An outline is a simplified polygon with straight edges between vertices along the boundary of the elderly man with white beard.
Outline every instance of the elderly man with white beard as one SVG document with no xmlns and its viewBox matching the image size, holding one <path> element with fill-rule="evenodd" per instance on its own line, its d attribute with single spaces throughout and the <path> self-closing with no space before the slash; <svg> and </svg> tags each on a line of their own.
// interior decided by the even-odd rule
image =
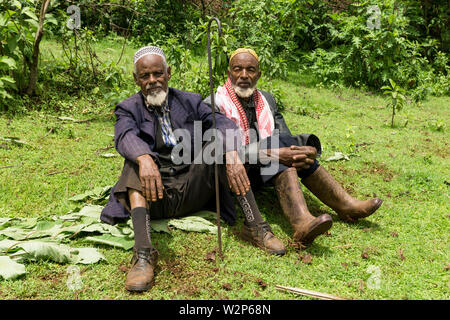
<svg viewBox="0 0 450 320">
<path fill-rule="evenodd" d="M 195 128 L 200 125 L 200 140 L 212 126 L 212 115 L 211 108 L 203 102 L 199 94 L 169 88 L 168 83 L 171 77 L 171 69 L 167 64 L 164 53 L 159 47 L 149 46 L 137 51 L 134 58 L 135 71 L 134 76 L 135 82 L 140 88 L 140 92 L 121 102 L 115 108 L 116 121 L 115 126 L 115 148 L 125 159 L 122 173 L 116 185 L 112 188 L 109 200 L 101 215 L 101 221 L 111 224 L 121 222 L 131 217 L 134 231 L 134 253 L 125 284 L 126 289 L 130 291 L 146 291 L 154 284 L 154 270 L 157 264 L 158 252 L 151 242 L 150 219 L 181 217 L 194 213 L 209 207 L 210 202 L 215 203 L 214 165 L 204 159 L 205 154 L 203 141 L 196 141 Z M 223 142 L 221 159 L 226 160 L 218 164 L 221 210 L 221 217 L 230 224 L 234 223 L 236 214 L 230 190 L 251 207 L 255 207 L 255 202 L 245 169 L 236 152 L 240 142 L 230 144 Z M 236 130 L 235 124 L 224 115 L 216 113 L 216 129 L 223 135 Z M 272 233 L 266 240 L 275 254 L 284 254 L 286 248 Z M 255 210 L 245 216 L 246 220 L 264 222 L 260 213 Z M 183 156 L 174 151 L 180 144 L 187 147 L 181 149 Z M 200 143 L 201 149 L 196 151 L 195 143 Z M 214 156 L 219 157 L 219 147 Z M 177 156 L 182 157 L 184 161 L 178 161 Z M 202 161 L 198 163 L 199 151 Z M 179 136 L 181 130 L 185 135 Z"/>
<path fill-rule="evenodd" d="M 253 49 L 241 48 L 232 53 L 229 60 L 229 67 L 227 71 L 228 78 L 223 86 L 219 86 L 215 95 L 215 103 L 222 113 L 234 122 L 239 129 L 244 147 L 242 152 L 247 172 L 254 190 L 266 184 L 272 184 L 275 188 L 283 212 L 289 221 L 294 230 L 293 239 L 300 247 L 310 246 L 316 237 L 328 231 L 332 225 L 332 218 L 328 213 L 316 217 L 309 212 L 299 181 L 299 176 L 304 185 L 317 197 L 336 212 L 341 220 L 348 222 L 354 222 L 372 214 L 382 205 L 382 200 L 378 198 L 362 201 L 354 198 L 346 192 L 338 182 L 320 165 L 316 158 L 321 154 L 321 147 L 320 140 L 313 134 L 292 135 L 277 107 L 275 100 L 271 94 L 265 91 L 257 89 L 257 83 L 261 75 L 259 67 L 259 57 Z M 270 159 L 279 163 L 278 171 L 270 174 L 265 174 L 263 170 L 265 166 L 263 159 Z M 249 159 L 258 159 L 257 163 L 249 163 Z M 204 102 L 210 104 L 211 98 L 207 97 Z"/>
</svg>

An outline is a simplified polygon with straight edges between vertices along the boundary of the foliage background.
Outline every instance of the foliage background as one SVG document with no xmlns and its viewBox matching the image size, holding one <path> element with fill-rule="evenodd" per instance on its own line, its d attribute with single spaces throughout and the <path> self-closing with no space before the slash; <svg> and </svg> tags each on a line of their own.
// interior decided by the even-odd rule
<svg viewBox="0 0 450 320">
<path fill-rule="evenodd" d="M 411 101 L 420 101 L 431 95 L 449 95 L 449 66 L 448 55 L 450 36 L 448 28 L 448 2 L 444 0 L 434 1 L 397 1 L 393 0 L 373 1 L 329 0 L 325 1 L 303 0 L 192 0 L 186 1 L 174 0 L 86 1 L 68 1 L 52 0 L 44 21 L 45 39 L 56 39 L 63 49 L 64 56 L 54 58 L 51 64 L 44 64 L 40 60 L 38 88 L 28 96 L 41 98 L 32 102 L 23 97 L 27 82 L 34 38 L 37 29 L 41 0 L 5 0 L 0 3 L 0 83 L 1 109 L 16 112 L 39 107 L 49 91 L 65 89 L 72 94 L 87 88 L 100 92 L 114 104 L 121 100 L 134 90 L 133 84 L 123 80 L 126 76 L 122 54 L 117 61 L 108 59 L 100 60 L 91 46 L 101 38 L 123 36 L 123 48 L 155 44 L 165 48 L 169 62 L 176 70 L 173 86 L 209 95 L 206 56 L 206 35 L 208 19 L 214 15 L 222 20 L 224 36 L 218 38 L 215 23 L 213 29 L 214 78 L 217 84 L 224 80 L 228 56 L 236 47 L 247 46 L 254 48 L 260 56 L 262 69 L 270 87 L 276 94 L 278 101 L 282 104 L 282 90 L 270 86 L 273 78 L 286 78 L 288 70 L 297 69 L 313 75 L 317 85 L 345 85 L 380 92 L 381 87 L 389 84 L 389 78 L 406 90 Z M 69 29 L 67 23 L 73 16 L 66 12 L 69 5 L 76 5 L 80 10 L 81 29 Z M 376 5 L 379 9 L 379 27 L 371 30 L 366 23 L 374 19 L 372 7 Z"/>
</svg>

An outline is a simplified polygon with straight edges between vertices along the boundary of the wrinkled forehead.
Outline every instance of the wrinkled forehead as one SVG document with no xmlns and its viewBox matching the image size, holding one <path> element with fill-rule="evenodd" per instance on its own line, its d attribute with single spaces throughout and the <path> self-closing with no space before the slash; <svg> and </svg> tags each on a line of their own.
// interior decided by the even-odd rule
<svg viewBox="0 0 450 320">
<path fill-rule="evenodd" d="M 160 55 L 152 54 L 147 54 L 139 59 L 136 63 L 135 65 L 137 74 L 138 73 L 143 71 L 152 70 L 159 70 L 165 71 L 165 67 L 164 60 Z"/>
<path fill-rule="evenodd" d="M 252 54 L 244 52 L 236 54 L 230 61 L 229 64 L 230 68 L 236 66 L 251 67 L 249 66 L 259 67 L 259 64 L 257 60 Z"/>
</svg>

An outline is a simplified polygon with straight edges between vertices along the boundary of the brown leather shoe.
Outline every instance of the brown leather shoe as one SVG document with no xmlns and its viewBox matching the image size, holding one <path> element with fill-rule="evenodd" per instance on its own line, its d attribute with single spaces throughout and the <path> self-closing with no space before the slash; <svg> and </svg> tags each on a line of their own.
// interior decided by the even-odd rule
<svg viewBox="0 0 450 320">
<path fill-rule="evenodd" d="M 247 241 L 269 253 L 279 255 L 283 255 L 286 253 L 286 249 L 283 243 L 278 239 L 274 235 L 268 223 L 265 221 L 260 223 L 255 226 L 250 227 L 244 224 L 243 231 L 242 229 L 241 236 L 242 238 Z"/>
<path fill-rule="evenodd" d="M 134 254 L 131 263 L 131 268 L 127 275 L 125 284 L 125 288 L 129 291 L 138 292 L 149 290 L 153 286 L 154 282 L 154 270 L 156 266 L 158 257 L 158 251 L 154 248 L 143 248 L 137 250 L 133 248 Z"/>
<path fill-rule="evenodd" d="M 310 221 L 307 225 L 303 225 L 296 228 L 294 227 L 295 231 L 293 237 L 294 241 L 299 243 L 305 246 L 310 246 L 317 236 L 323 234 L 329 230 L 332 226 L 332 217 L 327 214 L 323 214 Z"/>
</svg>

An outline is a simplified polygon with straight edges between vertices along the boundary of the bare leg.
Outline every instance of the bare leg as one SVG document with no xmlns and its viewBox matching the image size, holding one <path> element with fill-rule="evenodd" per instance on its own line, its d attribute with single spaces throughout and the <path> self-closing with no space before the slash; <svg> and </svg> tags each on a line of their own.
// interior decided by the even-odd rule
<svg viewBox="0 0 450 320">
<path fill-rule="evenodd" d="M 133 189 L 128 189 L 128 193 L 130 204 L 131 210 L 135 209 L 137 207 L 141 207 L 149 209 L 148 203 L 143 195 L 140 191 Z"/>
</svg>

